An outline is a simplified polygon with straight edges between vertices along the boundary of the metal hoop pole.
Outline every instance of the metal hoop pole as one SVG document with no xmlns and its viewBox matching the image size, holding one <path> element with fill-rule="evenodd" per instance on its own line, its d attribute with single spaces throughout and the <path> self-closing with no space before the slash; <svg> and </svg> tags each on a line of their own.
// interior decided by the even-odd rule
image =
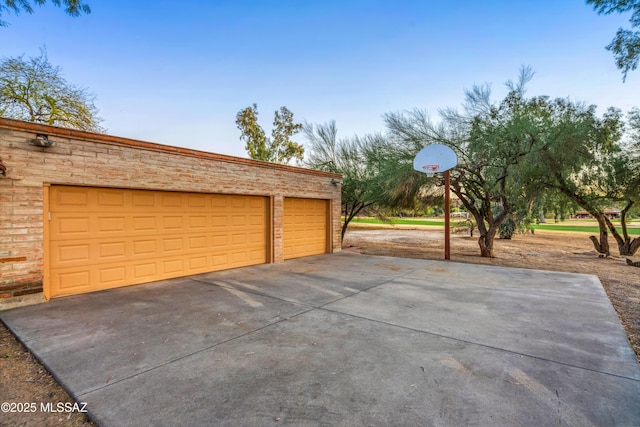
<svg viewBox="0 0 640 427">
<path fill-rule="evenodd" d="M 445 241 L 445 260 L 450 260 L 450 170 L 444 171 L 445 185 Z"/>
</svg>

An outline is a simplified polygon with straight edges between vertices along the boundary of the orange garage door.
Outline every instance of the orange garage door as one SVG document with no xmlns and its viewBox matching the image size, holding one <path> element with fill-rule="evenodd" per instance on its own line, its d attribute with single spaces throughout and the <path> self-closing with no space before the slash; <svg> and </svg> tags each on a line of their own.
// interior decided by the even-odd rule
<svg viewBox="0 0 640 427">
<path fill-rule="evenodd" d="M 86 292 L 236 267 L 265 263 L 267 259 L 268 202 L 266 197 L 207 194 L 62 186 L 51 186 L 49 196 L 49 297 Z"/>
<path fill-rule="evenodd" d="M 328 200 L 292 198 L 284 198 L 284 258 L 288 259 L 306 256 L 327 253 L 328 230 L 327 228 L 328 220 Z"/>
</svg>

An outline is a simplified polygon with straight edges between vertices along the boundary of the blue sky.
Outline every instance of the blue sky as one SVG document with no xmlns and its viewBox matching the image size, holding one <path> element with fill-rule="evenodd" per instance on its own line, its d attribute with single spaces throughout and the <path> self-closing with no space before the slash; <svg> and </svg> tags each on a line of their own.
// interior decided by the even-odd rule
<svg viewBox="0 0 640 427">
<path fill-rule="evenodd" d="M 640 105 L 640 71 L 631 72 L 624 84 L 610 52 L 604 49 L 620 26 L 628 26 L 628 15 L 599 16 L 581 0 L 444 1 L 418 0 L 199 1 L 86 0 L 93 13 L 73 19 L 52 5 L 36 8 L 35 14 L 3 15 L 11 26 L 0 29 L 0 56 L 37 56 L 41 47 L 46 46 L 50 62 L 61 67 L 67 80 L 92 91 L 109 134 L 242 157 L 247 157 L 234 120 L 238 110 L 257 102 L 260 123 L 269 134 L 274 111 L 284 105 L 292 111 L 296 120 L 320 123 L 335 119 L 341 137 L 384 130 L 383 113 L 419 107 L 437 117 L 437 108 L 461 106 L 465 89 L 475 84 L 491 83 L 497 100 L 505 93 L 503 82 L 516 78 L 521 65 L 530 65 L 536 72 L 527 94 L 566 97 L 598 105 L 600 113 L 609 105 L 625 110 Z M 293 139 L 304 142 L 300 134 Z"/>
</svg>

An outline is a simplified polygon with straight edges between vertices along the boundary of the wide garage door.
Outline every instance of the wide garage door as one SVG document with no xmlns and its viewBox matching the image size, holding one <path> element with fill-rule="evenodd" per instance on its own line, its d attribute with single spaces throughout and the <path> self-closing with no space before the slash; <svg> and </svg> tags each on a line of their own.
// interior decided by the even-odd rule
<svg viewBox="0 0 640 427">
<path fill-rule="evenodd" d="M 284 198 L 284 258 L 288 259 L 306 256 L 327 253 L 328 230 L 327 228 L 328 220 L 328 200 L 292 198 Z"/>
<path fill-rule="evenodd" d="M 49 196 L 49 230 L 48 234 L 49 272 L 49 297 L 99 290 L 235 267 L 265 263 L 267 259 L 268 213 L 268 202 L 266 197 L 81 187 L 51 186 Z"/>
</svg>

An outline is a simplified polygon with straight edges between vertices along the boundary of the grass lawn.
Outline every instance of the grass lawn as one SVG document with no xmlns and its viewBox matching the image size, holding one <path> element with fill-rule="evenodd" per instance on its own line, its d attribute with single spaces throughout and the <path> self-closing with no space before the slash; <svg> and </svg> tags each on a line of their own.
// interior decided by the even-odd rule
<svg viewBox="0 0 640 427">
<path fill-rule="evenodd" d="M 539 230 L 546 230 L 570 232 L 574 232 L 599 233 L 599 229 L 597 225 L 594 221 L 586 220 L 567 220 L 560 223 L 556 223 L 538 224 L 534 225 L 534 229 Z M 351 221 L 355 223 L 378 224 L 409 225 L 444 226 L 444 220 L 437 218 L 392 218 L 387 222 L 381 220 L 376 218 L 355 218 Z M 628 224 L 627 230 L 630 235 L 640 235 L 640 222 L 637 220 Z M 461 221 L 461 218 L 452 218 L 451 221 L 452 226 Z M 622 232 L 616 220 L 615 224 L 620 232 Z"/>
</svg>

